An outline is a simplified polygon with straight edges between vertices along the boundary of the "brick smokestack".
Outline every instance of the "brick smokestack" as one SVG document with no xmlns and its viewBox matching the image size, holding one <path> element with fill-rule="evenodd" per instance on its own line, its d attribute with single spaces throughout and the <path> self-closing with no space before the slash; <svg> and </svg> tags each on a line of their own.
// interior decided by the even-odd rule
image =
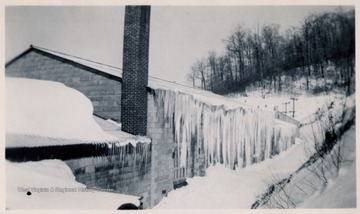
<svg viewBox="0 0 360 214">
<path fill-rule="evenodd" d="M 146 87 L 148 83 L 148 69 L 149 47 L 150 7 L 151 6 L 126 6 L 125 11 L 124 37 L 123 52 L 123 64 L 122 87 L 121 110 L 121 114 L 122 130 L 135 135 L 146 135 L 147 131 L 147 92 Z"/>
</svg>

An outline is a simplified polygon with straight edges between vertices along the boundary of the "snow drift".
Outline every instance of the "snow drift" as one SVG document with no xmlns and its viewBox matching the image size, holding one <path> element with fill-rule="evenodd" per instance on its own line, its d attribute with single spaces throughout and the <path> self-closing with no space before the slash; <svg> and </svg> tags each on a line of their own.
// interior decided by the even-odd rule
<svg viewBox="0 0 360 214">
<path fill-rule="evenodd" d="M 222 165 L 218 164 L 211 166 L 207 169 L 207 176 L 203 177 L 199 177 L 187 178 L 188 185 L 173 191 L 157 205 L 152 209 L 249 209 L 255 200 L 257 195 L 261 194 L 266 187 L 272 182 L 274 173 L 281 177 L 286 177 L 299 167 L 306 159 L 306 155 L 303 149 L 302 143 L 300 139 L 296 139 L 295 145 L 278 155 L 266 160 L 240 170 L 233 170 L 226 168 Z"/>
<path fill-rule="evenodd" d="M 95 122 L 92 117 L 93 109 L 91 102 L 81 93 L 62 84 L 54 82 L 30 79 L 10 78 L 6 78 L 6 132 L 10 133 L 27 134 L 68 139 L 95 140 L 115 140 L 116 138 L 103 132 L 99 126 Z"/>
<path fill-rule="evenodd" d="M 140 205 L 139 197 L 113 193 L 94 188 L 90 188 L 76 181 L 69 167 L 63 162 L 59 160 L 45 160 L 37 162 L 13 163 L 6 161 L 6 209 L 93 209 L 111 209 L 115 210 L 121 205 L 125 203 L 132 203 L 138 206 Z"/>
<path fill-rule="evenodd" d="M 72 143 L 76 142 L 80 143 L 93 142 L 112 142 L 124 144 L 130 143 L 135 144 L 138 142 L 151 142 L 147 139 L 125 133 L 120 130 L 116 130 L 116 134 L 110 134 L 105 132 L 94 119 L 93 114 L 93 107 L 90 100 L 78 91 L 70 88 L 60 83 L 49 81 L 31 79 L 13 78 L 6 78 L 6 134 L 32 135 L 60 139 L 69 139 L 70 141 L 63 141 L 66 145 L 66 142 Z M 7 141 L 7 147 L 25 146 L 22 144 L 17 146 L 16 141 Z M 29 146 L 40 146 L 38 145 L 26 145 Z"/>
</svg>

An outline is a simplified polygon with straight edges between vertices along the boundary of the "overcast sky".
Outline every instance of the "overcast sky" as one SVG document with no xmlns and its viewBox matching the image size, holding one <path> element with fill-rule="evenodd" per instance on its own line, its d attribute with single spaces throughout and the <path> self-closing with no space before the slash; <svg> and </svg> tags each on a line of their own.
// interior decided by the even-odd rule
<svg viewBox="0 0 360 214">
<path fill-rule="evenodd" d="M 151 10 L 150 37 L 150 48 L 149 71 L 150 75 L 185 84 L 185 76 L 193 62 L 198 58 L 205 56 L 209 51 L 214 50 L 218 52 L 224 51 L 224 41 L 238 23 L 253 29 L 258 25 L 273 23 L 280 24 L 283 31 L 291 26 L 299 26 L 307 15 L 324 11 L 334 11 L 339 7 L 333 6 L 190 6 L 153 6 Z M 74 7 L 58 7 L 54 6 L 40 7 L 36 6 L 26 7 L 5 7 L 5 16 L 6 62 L 27 49 L 31 44 L 85 58 L 115 66 L 122 67 L 123 28 L 124 21 L 124 7 L 119 6 L 99 7 L 88 6 Z"/>
</svg>

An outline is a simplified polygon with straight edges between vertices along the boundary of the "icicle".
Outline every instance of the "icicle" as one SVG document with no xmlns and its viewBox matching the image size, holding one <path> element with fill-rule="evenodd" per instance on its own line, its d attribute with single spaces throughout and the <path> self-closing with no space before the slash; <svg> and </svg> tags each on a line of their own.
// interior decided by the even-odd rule
<svg viewBox="0 0 360 214">
<path fill-rule="evenodd" d="M 291 137 L 295 135 L 296 127 L 286 123 L 286 126 L 275 124 L 274 114 L 270 112 L 264 112 L 257 109 L 243 106 L 233 109 L 226 109 L 226 106 L 213 106 L 195 99 L 192 95 L 170 90 L 155 89 L 155 101 L 157 105 L 164 107 L 164 118 L 168 119 L 175 130 L 174 140 L 177 145 L 179 158 L 179 165 L 185 167 L 187 163 L 188 155 L 191 148 L 191 139 L 202 139 L 205 156 L 206 165 L 210 165 L 222 161 L 224 165 L 230 168 L 240 168 L 247 166 L 264 159 L 270 158 L 274 149 L 281 152 L 291 146 Z M 277 137 L 281 131 L 280 139 Z M 285 127 L 290 125 L 290 129 Z M 272 148 L 274 144 L 277 148 Z M 276 141 L 272 144 L 273 139 Z"/>
</svg>

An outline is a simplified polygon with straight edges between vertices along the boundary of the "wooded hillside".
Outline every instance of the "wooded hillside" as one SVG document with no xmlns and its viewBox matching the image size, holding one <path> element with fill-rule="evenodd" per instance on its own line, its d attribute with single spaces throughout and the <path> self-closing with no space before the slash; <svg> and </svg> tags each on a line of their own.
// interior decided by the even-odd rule
<svg viewBox="0 0 360 214">
<path fill-rule="evenodd" d="M 330 90 L 328 86 L 320 88 L 310 84 L 310 78 L 318 81 L 331 80 L 331 88 L 336 87 L 345 89 L 349 95 L 355 90 L 355 10 L 345 12 L 340 8 L 335 12 L 327 12 L 309 15 L 302 23 L 301 27 L 287 29 L 284 33 L 280 32 L 280 25 L 274 24 L 265 25 L 252 30 L 243 25 L 238 25 L 234 30 L 225 40 L 226 54 L 219 54 L 211 50 L 207 55 L 194 62 L 187 76 L 188 81 L 195 87 L 199 87 L 220 94 L 225 94 L 244 91 L 246 87 L 252 85 L 277 91 L 282 91 L 285 79 L 295 80 L 301 78 L 306 78 L 305 89 L 312 94 L 325 90 Z"/>
</svg>

